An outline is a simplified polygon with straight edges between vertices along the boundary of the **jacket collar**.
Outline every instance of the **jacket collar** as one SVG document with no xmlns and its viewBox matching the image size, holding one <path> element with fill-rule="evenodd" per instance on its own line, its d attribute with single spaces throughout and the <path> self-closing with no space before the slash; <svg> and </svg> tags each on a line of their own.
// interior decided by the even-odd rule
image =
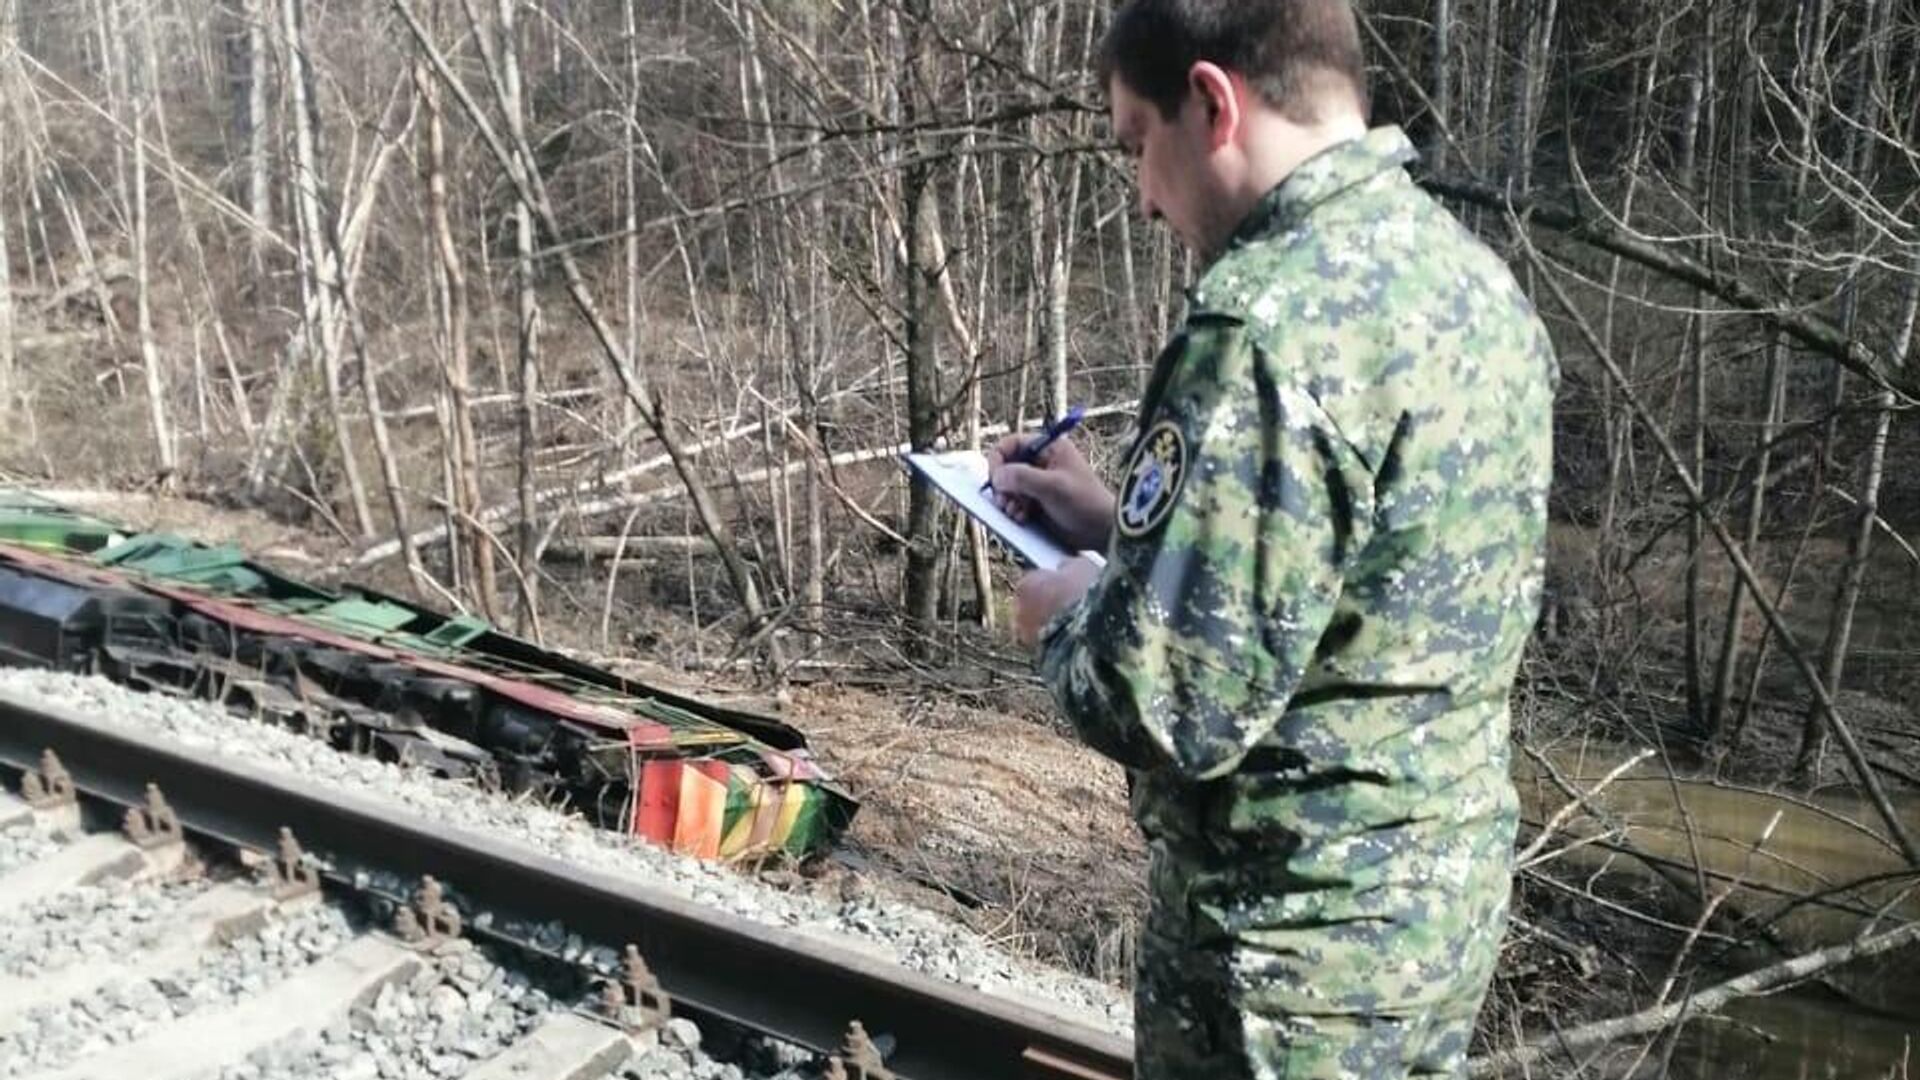
<svg viewBox="0 0 1920 1080">
<path fill-rule="evenodd" d="M 1236 230 L 1225 249 L 1229 253 L 1247 245 L 1287 231 L 1298 225 L 1316 208 L 1347 190 L 1389 171 L 1399 169 L 1418 158 L 1417 150 L 1398 126 L 1385 126 L 1372 129 L 1365 136 L 1335 145 L 1305 161 L 1260 201 Z"/>
</svg>

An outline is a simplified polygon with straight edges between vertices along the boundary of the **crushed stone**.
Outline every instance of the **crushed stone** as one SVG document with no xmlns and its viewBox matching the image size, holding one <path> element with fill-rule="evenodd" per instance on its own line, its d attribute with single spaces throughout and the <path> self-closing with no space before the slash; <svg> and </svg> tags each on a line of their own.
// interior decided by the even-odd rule
<svg viewBox="0 0 1920 1080">
<path fill-rule="evenodd" d="M 150 734 L 157 732 L 184 749 L 214 753 L 296 781 L 344 790 L 359 797 L 397 805 L 431 820 L 457 823 L 461 829 L 514 840 L 551 857 L 613 875 L 752 922 L 799 931 L 933 977 L 992 994 L 1124 1037 L 1131 1030 L 1131 1006 L 1122 990 L 1015 957 L 979 935 L 940 916 L 868 890 L 851 890 L 837 898 L 771 887 L 724 866 L 679 856 L 633 838 L 598 828 L 577 816 L 368 758 L 339 753 L 321 742 L 230 714 L 205 702 L 133 691 L 102 678 L 31 669 L 0 669 L 0 691 L 62 706 L 110 725 Z"/>
</svg>

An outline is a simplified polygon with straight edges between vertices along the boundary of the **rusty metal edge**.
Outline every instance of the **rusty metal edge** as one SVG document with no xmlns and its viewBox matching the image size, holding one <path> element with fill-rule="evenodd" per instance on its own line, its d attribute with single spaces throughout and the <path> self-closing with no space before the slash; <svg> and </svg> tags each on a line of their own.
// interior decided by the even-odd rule
<svg viewBox="0 0 1920 1080">
<path fill-rule="evenodd" d="M 404 808 L 282 777 L 266 777 L 212 754 L 178 752 L 64 709 L 0 693 L 0 761 L 20 771 L 36 764 L 46 748 L 59 753 L 82 793 L 126 806 L 140 804 L 149 781 L 162 785 L 187 831 L 232 844 L 272 851 L 284 825 L 330 864 L 329 878 L 345 883 L 361 872 L 437 876 L 476 911 L 491 912 L 496 922 L 563 920 L 570 931 L 601 945 L 636 944 L 670 994 L 693 1014 L 723 1018 L 825 1053 L 836 1048 L 851 1019 L 898 1040 L 888 1064 L 898 1075 L 916 1080 L 1033 1076 L 1125 1078 L 1131 1076 L 1131 1046 L 1126 1040 L 1056 1015 L 946 983 L 791 930 L 731 919 L 676 897 L 595 870 L 569 865 L 532 849 L 417 816 Z"/>
</svg>

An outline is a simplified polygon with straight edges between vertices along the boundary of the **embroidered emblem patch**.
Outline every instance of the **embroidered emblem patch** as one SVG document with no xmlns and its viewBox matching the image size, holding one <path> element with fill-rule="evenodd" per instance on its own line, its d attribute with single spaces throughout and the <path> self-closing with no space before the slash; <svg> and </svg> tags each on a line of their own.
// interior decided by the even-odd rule
<svg viewBox="0 0 1920 1080">
<path fill-rule="evenodd" d="M 1132 538 L 1143 536 L 1158 527 L 1171 511 L 1185 477 L 1187 452 L 1181 429 L 1172 421 L 1163 421 L 1153 427 L 1142 440 L 1128 468 L 1118 500 L 1117 525 L 1122 535 Z"/>
</svg>

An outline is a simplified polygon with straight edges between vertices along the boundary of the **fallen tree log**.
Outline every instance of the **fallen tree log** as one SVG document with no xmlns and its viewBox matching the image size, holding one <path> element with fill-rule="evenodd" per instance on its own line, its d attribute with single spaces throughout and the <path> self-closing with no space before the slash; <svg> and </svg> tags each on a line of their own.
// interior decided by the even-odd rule
<svg viewBox="0 0 1920 1080">
<path fill-rule="evenodd" d="M 1474 1078 L 1529 1074 L 1529 1070 L 1553 1057 L 1572 1057 L 1614 1042 L 1661 1032 L 1689 1020 L 1712 1015 L 1740 999 L 1767 995 L 1806 981 L 1840 966 L 1920 944 L 1920 923 L 1911 923 L 1879 934 L 1862 937 L 1766 966 L 1665 1005 L 1569 1030 L 1541 1035 L 1514 1049 L 1471 1060 L 1468 1074 Z"/>
<path fill-rule="evenodd" d="M 594 561 L 615 559 L 634 560 L 699 557 L 714 555 L 713 545 L 704 537 L 687 535 L 683 536 L 631 536 L 623 538 L 619 536 L 591 536 L 554 543 L 546 551 L 548 557 L 562 560 L 581 561 Z"/>
</svg>

